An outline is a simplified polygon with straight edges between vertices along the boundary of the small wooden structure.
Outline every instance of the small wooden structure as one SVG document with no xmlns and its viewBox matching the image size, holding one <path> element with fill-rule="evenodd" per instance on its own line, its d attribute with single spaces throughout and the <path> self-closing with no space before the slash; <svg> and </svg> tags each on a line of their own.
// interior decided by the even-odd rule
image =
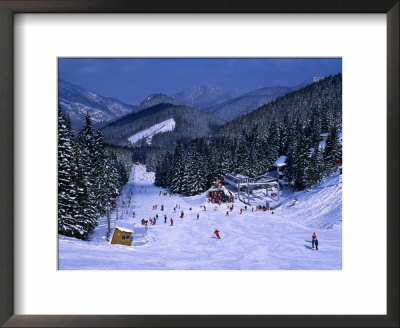
<svg viewBox="0 0 400 328">
<path fill-rule="evenodd" d="M 129 246 L 133 245 L 132 244 L 133 234 L 133 230 L 121 227 L 115 227 L 114 230 L 113 236 L 111 242 L 111 244 L 119 244 Z"/>
</svg>

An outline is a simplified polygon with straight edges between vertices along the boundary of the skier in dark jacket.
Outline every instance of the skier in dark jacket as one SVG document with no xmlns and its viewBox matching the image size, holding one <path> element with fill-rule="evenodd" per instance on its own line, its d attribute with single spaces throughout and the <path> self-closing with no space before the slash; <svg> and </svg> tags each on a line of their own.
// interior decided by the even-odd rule
<svg viewBox="0 0 400 328">
<path fill-rule="evenodd" d="M 318 240 L 316 237 L 315 241 L 315 245 L 317 251 L 318 249 Z"/>
<path fill-rule="evenodd" d="M 217 230 L 215 230 L 214 233 L 216 237 L 216 238 L 221 239 L 220 234 L 219 236 L 219 231 Z"/>
</svg>

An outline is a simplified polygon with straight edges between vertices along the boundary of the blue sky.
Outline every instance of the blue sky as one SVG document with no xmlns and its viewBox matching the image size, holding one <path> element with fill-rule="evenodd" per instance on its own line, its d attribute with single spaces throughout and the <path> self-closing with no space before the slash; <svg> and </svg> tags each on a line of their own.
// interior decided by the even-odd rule
<svg viewBox="0 0 400 328">
<path fill-rule="evenodd" d="M 297 59 L 261 58 L 124 58 L 59 58 L 59 78 L 104 96 L 112 97 L 131 104 L 138 104 L 151 93 L 164 93 L 170 95 L 195 85 L 205 85 L 210 84 L 226 89 L 238 88 L 250 91 L 259 88 L 269 86 L 291 86 L 296 85 L 313 76 L 323 76 L 332 75 L 342 71 L 342 63 L 341 58 L 301 58 Z"/>
</svg>

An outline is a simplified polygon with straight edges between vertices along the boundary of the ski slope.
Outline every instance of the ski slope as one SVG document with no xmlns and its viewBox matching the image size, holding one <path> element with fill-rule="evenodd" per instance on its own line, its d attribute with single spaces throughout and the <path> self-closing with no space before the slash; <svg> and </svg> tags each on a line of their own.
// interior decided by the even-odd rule
<svg viewBox="0 0 400 328">
<path fill-rule="evenodd" d="M 146 143 L 150 145 L 151 145 L 152 138 L 155 134 L 160 133 L 162 133 L 175 130 L 175 125 L 176 125 L 175 121 L 173 118 L 166 120 L 154 125 L 151 127 L 147 129 L 141 131 L 135 134 L 128 138 L 129 141 L 133 144 L 134 144 L 141 139 L 146 138 Z"/>
<path fill-rule="evenodd" d="M 160 195 L 160 191 L 167 191 L 154 185 L 154 174 L 146 171 L 146 167 L 142 165 L 134 165 L 129 181 L 121 193 L 119 201 L 118 220 L 115 220 L 116 212 L 112 213 L 111 226 L 123 227 L 137 231 L 134 235 L 132 246 L 110 245 L 105 237 L 107 225 L 106 218 L 100 218 L 99 223 L 89 241 L 83 241 L 59 235 L 59 269 L 73 270 L 77 269 L 146 270 L 340 270 L 342 266 L 342 194 L 341 175 L 333 174 L 325 182 L 311 190 L 293 193 L 284 190 L 281 197 L 282 205 L 272 213 L 247 209 L 240 216 L 239 209 L 245 205 L 235 200 L 233 211 L 226 216 L 227 204 L 220 204 L 215 211 L 214 204 L 207 203 L 205 193 L 192 197 Z M 159 217 L 156 225 L 148 226 L 146 230 L 140 224 L 141 219 L 153 218 L 157 213 Z M 316 231 L 319 242 L 319 251 L 311 249 L 311 234 Z M 215 229 L 219 230 L 222 239 L 211 238 Z M 185 212 L 184 219 L 179 218 L 181 209 Z M 173 208 L 177 203 L 181 207 L 174 213 Z M 175 225 L 170 226 L 169 220 L 172 216 Z M 151 210 L 154 204 L 158 204 L 158 210 Z M 166 224 L 163 219 L 165 213 L 168 219 Z M 299 199 L 293 206 L 293 198 Z M 129 198 L 132 191 L 131 202 L 129 207 Z M 205 204 L 206 211 L 200 209 Z M 164 204 L 164 211 L 159 210 Z M 197 221 L 196 214 L 201 215 Z M 132 217 L 133 210 L 137 214 Z"/>
</svg>

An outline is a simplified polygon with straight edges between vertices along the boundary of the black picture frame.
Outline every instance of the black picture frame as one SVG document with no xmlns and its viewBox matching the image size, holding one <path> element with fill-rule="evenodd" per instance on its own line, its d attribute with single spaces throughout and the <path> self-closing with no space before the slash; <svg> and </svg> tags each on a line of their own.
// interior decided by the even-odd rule
<svg viewBox="0 0 400 328">
<path fill-rule="evenodd" d="M 399 7 L 399 0 L 274 0 L 270 1 L 250 0 L 211 0 L 195 1 L 173 0 L 95 0 L 91 1 L 65 0 L 25 0 L 0 0 L 0 148 L 2 152 L 0 158 L 0 322 L 4 327 L 185 327 L 205 326 L 210 327 L 349 327 L 399 327 L 399 152 Z M 387 17 L 387 247 L 387 315 L 293 315 L 289 316 L 275 315 L 228 316 L 224 315 L 203 316 L 173 315 L 100 316 L 96 315 L 14 315 L 13 281 L 13 195 L 14 191 L 13 182 L 13 132 L 13 18 L 15 13 L 384 13 Z"/>
</svg>

